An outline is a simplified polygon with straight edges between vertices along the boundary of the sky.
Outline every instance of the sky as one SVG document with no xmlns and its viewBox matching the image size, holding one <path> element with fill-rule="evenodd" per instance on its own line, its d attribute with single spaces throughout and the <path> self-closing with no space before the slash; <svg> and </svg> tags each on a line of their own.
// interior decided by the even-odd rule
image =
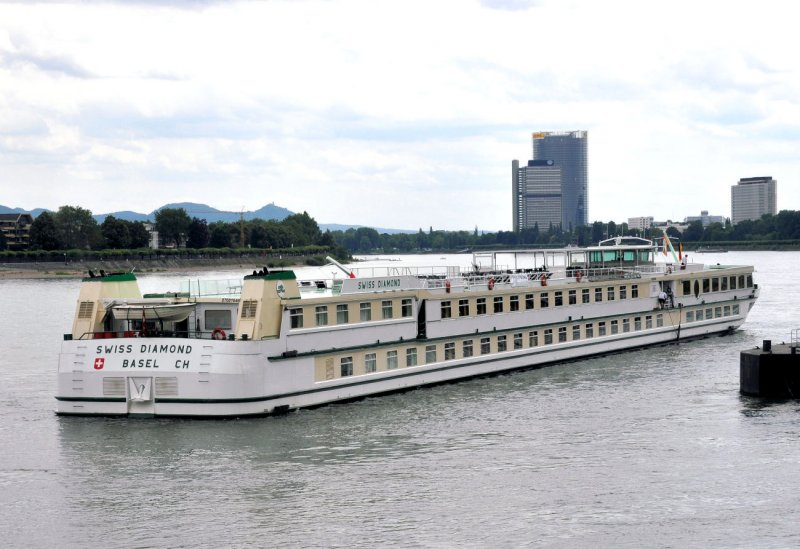
<svg viewBox="0 0 800 549">
<path fill-rule="evenodd" d="M 677 221 L 706 209 L 712 215 L 730 216 L 730 188 L 742 177 L 772 175 L 778 182 L 778 209 L 800 209 L 800 57 L 796 38 L 800 4 L 786 1 L 499 0 L 281 0 L 252 2 L 86 0 L 79 2 L 0 2 L 0 205 L 29 209 L 79 205 L 97 214 L 127 209 L 147 213 L 167 203 L 190 201 L 229 211 L 253 210 L 270 203 L 309 214 L 320 223 L 343 223 L 395 229 L 512 230 L 511 161 L 530 159 L 533 131 L 588 130 L 589 219 L 621 222 L 638 215 Z"/>
</svg>

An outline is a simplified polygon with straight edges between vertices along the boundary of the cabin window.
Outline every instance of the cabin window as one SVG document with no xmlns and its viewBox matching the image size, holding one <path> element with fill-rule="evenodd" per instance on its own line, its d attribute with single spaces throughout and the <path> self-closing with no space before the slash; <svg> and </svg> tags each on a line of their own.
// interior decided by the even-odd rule
<svg viewBox="0 0 800 549">
<path fill-rule="evenodd" d="M 552 344 L 553 342 L 553 330 L 551 329 L 545 329 L 544 332 L 544 343 L 545 345 Z"/>
<path fill-rule="evenodd" d="M 387 369 L 396 369 L 398 366 L 398 354 L 397 350 L 391 350 L 387 352 Z"/>
<path fill-rule="evenodd" d="M 436 362 L 436 345 L 427 345 L 426 348 L 426 363 L 431 363 Z"/>
<path fill-rule="evenodd" d="M 634 262 L 636 259 L 636 252 L 633 250 L 627 250 L 623 251 L 623 260 L 629 262 Z"/>
<path fill-rule="evenodd" d="M 728 277 L 721 277 L 720 282 L 720 290 L 723 291 L 727 291 L 728 289 Z"/>
<path fill-rule="evenodd" d="M 624 333 L 630 332 L 630 319 L 626 318 L 622 320 L 623 332 Z"/>
<path fill-rule="evenodd" d="M 469 300 L 467 299 L 460 299 L 459 302 L 459 315 L 460 317 L 469 316 Z"/>
<path fill-rule="evenodd" d="M 577 304 L 577 294 L 576 290 L 569 290 L 568 295 L 568 303 L 569 305 L 573 305 Z"/>
<path fill-rule="evenodd" d="M 486 313 L 486 298 L 477 298 L 476 303 L 477 314 L 480 315 L 485 315 Z"/>
<path fill-rule="evenodd" d="M 412 317 L 412 299 L 407 298 L 401 300 L 401 317 Z"/>
<path fill-rule="evenodd" d="M 725 305 L 723 311 L 723 315 L 726 316 L 730 316 L 730 307 L 729 305 Z"/>
<path fill-rule="evenodd" d="M 663 314 L 657 314 L 656 317 L 656 326 L 659 327 L 663 327 L 664 323 L 663 318 Z"/>
<path fill-rule="evenodd" d="M 517 333 L 513 335 L 513 347 L 515 350 L 518 349 L 522 349 L 523 347 L 523 334 L 521 333 Z"/>
<path fill-rule="evenodd" d="M 738 280 L 738 288 L 741 289 L 745 288 L 745 279 L 744 275 L 739 275 Z"/>
<path fill-rule="evenodd" d="M 610 322 L 611 334 L 617 334 L 618 332 L 618 320 L 611 320 Z"/>
<path fill-rule="evenodd" d="M 316 326 L 324 326 L 328 324 L 328 310 L 327 306 L 316 306 L 315 311 Z"/>
<path fill-rule="evenodd" d="M 638 331 L 642 329 L 641 317 L 635 317 L 634 320 L 634 330 Z"/>
<path fill-rule="evenodd" d="M 540 308 L 548 308 L 549 306 L 549 294 L 548 292 L 544 292 L 540 294 Z"/>
<path fill-rule="evenodd" d="M 519 311 L 519 296 L 514 295 L 509 297 L 509 309 L 512 313 L 513 312 Z"/>
<path fill-rule="evenodd" d="M 582 339 L 581 338 L 581 334 L 580 325 L 576 325 L 578 324 L 572 326 L 572 339 L 573 341 Z"/>
<path fill-rule="evenodd" d="M 365 373 L 372 373 L 376 372 L 377 368 L 377 364 L 376 353 L 367 353 L 365 356 Z"/>
<path fill-rule="evenodd" d="M 360 303 L 360 320 L 363 322 L 371 321 L 371 303 L 367 302 L 362 302 L 364 303 Z"/>
<path fill-rule="evenodd" d="M 736 280 L 736 276 L 730 276 L 730 282 L 729 280 L 730 289 L 733 290 L 737 289 Z"/>
<path fill-rule="evenodd" d="M 615 288 L 613 287 L 608 287 L 607 290 L 607 300 L 612 302 L 615 298 Z"/>
<path fill-rule="evenodd" d="M 525 297 L 525 306 L 526 310 L 529 310 L 534 309 L 534 294 L 526 294 Z"/>
<path fill-rule="evenodd" d="M 248 319 L 255 318 L 257 305 L 257 300 L 244 300 L 242 303 L 240 318 L 244 319 Z"/>
<path fill-rule="evenodd" d="M 635 299 L 639 297 L 638 285 L 636 284 L 635 284 L 631 286 L 631 298 Z"/>
<path fill-rule="evenodd" d="M 529 347 L 537 347 L 539 343 L 538 342 L 538 331 L 532 331 L 528 333 L 529 337 Z"/>
<path fill-rule="evenodd" d="M 94 301 L 84 301 L 80 303 L 78 314 L 78 319 L 91 319 L 93 315 L 94 309 Z"/>
<path fill-rule="evenodd" d="M 720 307 L 715 307 L 714 312 L 715 319 L 716 318 L 720 318 L 722 315 L 722 308 Z"/>
<path fill-rule="evenodd" d="M 584 289 L 582 289 L 582 304 L 586 304 L 590 303 L 590 292 L 588 288 Z"/>
<path fill-rule="evenodd" d="M 347 357 L 342 357 L 340 363 L 340 373 L 341 377 L 353 376 L 353 359 L 351 355 Z"/>
<path fill-rule="evenodd" d="M 734 304 L 732 307 L 732 314 L 735 315 L 739 315 L 740 313 L 740 309 L 738 304 Z"/>
<path fill-rule="evenodd" d="M 563 292 L 561 291 L 555 291 L 554 296 L 554 300 L 556 308 L 557 307 L 559 307 L 563 305 Z"/>
<path fill-rule="evenodd" d="M 290 326 L 294 329 L 299 328 L 303 328 L 303 308 L 293 308 L 288 311 L 290 311 Z"/>
<path fill-rule="evenodd" d="M 599 288 L 595 288 L 595 294 L 594 301 L 597 302 L 602 302 L 602 288 L 598 287 Z"/>
<path fill-rule="evenodd" d="M 719 278 L 716 278 L 716 277 L 712 279 L 712 291 L 715 292 L 719 291 Z"/>
<path fill-rule="evenodd" d="M 406 367 L 417 366 L 417 348 L 408 348 L 406 351 Z"/>
<path fill-rule="evenodd" d="M 601 337 L 606 335 L 606 323 L 605 321 L 602 321 L 598 322 L 598 336 L 602 336 Z"/>
<path fill-rule="evenodd" d="M 503 352 L 507 350 L 507 336 L 505 335 L 499 335 L 497 338 L 497 348 L 498 352 Z"/>
<path fill-rule="evenodd" d="M 753 287 L 753 282 L 752 275 L 748 275 L 747 278 L 747 287 L 749 288 Z"/>
<path fill-rule="evenodd" d="M 490 343 L 490 339 L 489 337 L 485 337 L 480 339 L 480 346 L 481 354 L 488 354 L 491 352 Z"/>
<path fill-rule="evenodd" d="M 221 328 L 225 330 L 229 330 L 232 328 L 231 311 L 227 310 L 210 310 L 208 309 L 204 311 L 204 320 L 206 329 L 210 329 Z"/>
<path fill-rule="evenodd" d="M 648 329 L 652 329 L 652 315 L 647 315 L 645 318 L 645 328 Z"/>
<path fill-rule="evenodd" d="M 701 310 L 696 311 L 696 318 L 699 322 L 700 321 L 704 319 L 704 312 L 701 308 Z"/>
<path fill-rule="evenodd" d="M 620 286 L 619 289 L 619 300 L 623 300 L 627 299 L 627 286 Z"/>
<path fill-rule="evenodd" d="M 337 320 L 337 324 L 346 324 L 349 322 L 349 318 L 348 305 L 346 304 L 338 304 L 336 310 Z"/>
<path fill-rule="evenodd" d="M 691 295 L 691 281 L 689 280 L 685 280 L 683 281 L 682 282 L 682 295 L 686 296 Z"/>
<path fill-rule="evenodd" d="M 446 318 L 451 318 L 452 314 L 451 307 L 451 301 L 447 300 L 449 301 L 442 301 L 441 304 L 441 318 L 445 319 Z"/>
<path fill-rule="evenodd" d="M 393 304 L 391 300 L 383 300 L 382 303 L 382 319 L 393 319 Z"/>
<path fill-rule="evenodd" d="M 585 326 L 585 335 L 587 339 L 590 338 L 594 337 L 593 330 L 593 324 L 588 322 Z"/>
<path fill-rule="evenodd" d="M 686 316 L 686 322 L 694 322 L 694 312 L 692 311 L 687 311 Z"/>
<path fill-rule="evenodd" d="M 703 293 L 707 293 L 710 292 L 710 281 L 707 277 L 703 279 L 703 284 L 702 289 Z"/>
<path fill-rule="evenodd" d="M 713 317 L 713 309 L 711 308 L 707 308 L 705 311 L 705 315 L 707 320 L 712 319 Z"/>
<path fill-rule="evenodd" d="M 563 327 L 559 327 L 558 332 L 558 341 L 561 342 L 566 342 L 567 340 L 567 329 L 564 325 Z"/>
<path fill-rule="evenodd" d="M 503 311 L 503 297 L 501 296 L 495 296 L 493 299 L 493 309 L 494 313 L 502 313 Z"/>
<path fill-rule="evenodd" d="M 455 342 L 448 342 L 444 344 L 444 360 L 451 360 L 455 359 Z"/>
<path fill-rule="evenodd" d="M 472 357 L 473 355 L 473 341 L 471 340 L 466 340 L 464 341 L 463 342 L 462 349 L 462 353 L 464 358 Z"/>
</svg>

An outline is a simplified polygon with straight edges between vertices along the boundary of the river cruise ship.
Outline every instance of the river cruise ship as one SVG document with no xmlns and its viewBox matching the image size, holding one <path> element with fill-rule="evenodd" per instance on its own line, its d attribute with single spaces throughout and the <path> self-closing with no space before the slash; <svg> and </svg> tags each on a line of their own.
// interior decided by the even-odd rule
<svg viewBox="0 0 800 549">
<path fill-rule="evenodd" d="M 742 325 L 759 294 L 751 266 L 685 264 L 676 257 L 670 264 L 651 241 L 633 238 L 614 238 L 586 248 L 475 253 L 471 267 L 345 269 L 329 280 L 299 280 L 291 270 L 257 271 L 232 283 L 195 282 L 171 293 L 141 295 L 134 273 L 92 275 L 83 279 L 71 333 L 65 334 L 58 366 L 57 413 L 65 415 L 228 417 L 272 414 L 522 368 L 534 368 L 570 360 L 734 331 Z"/>
</svg>

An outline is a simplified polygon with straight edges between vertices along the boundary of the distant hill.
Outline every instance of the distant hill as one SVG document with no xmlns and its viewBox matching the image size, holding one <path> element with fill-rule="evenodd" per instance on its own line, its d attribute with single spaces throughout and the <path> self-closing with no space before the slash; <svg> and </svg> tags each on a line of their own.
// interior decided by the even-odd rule
<svg viewBox="0 0 800 549">
<path fill-rule="evenodd" d="M 327 230 L 334 231 L 346 231 L 349 229 L 358 229 L 366 226 L 360 225 L 332 224 L 318 224 L 323 233 Z M 367 227 L 369 228 L 373 228 L 380 234 L 399 234 L 403 233 L 408 234 L 413 234 L 417 232 L 417 230 L 380 228 L 376 227 Z"/>
<path fill-rule="evenodd" d="M 35 218 L 41 213 L 45 211 L 50 211 L 45 209 L 39 208 L 29 211 L 25 209 L 21 208 L 12 208 L 0 205 L 0 214 L 13 213 L 29 213 Z"/>
</svg>

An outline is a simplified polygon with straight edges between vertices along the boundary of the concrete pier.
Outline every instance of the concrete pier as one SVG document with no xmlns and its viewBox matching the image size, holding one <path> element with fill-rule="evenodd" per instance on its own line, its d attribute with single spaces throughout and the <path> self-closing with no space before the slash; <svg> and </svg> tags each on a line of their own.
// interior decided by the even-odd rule
<svg viewBox="0 0 800 549">
<path fill-rule="evenodd" d="M 740 352 L 740 392 L 746 395 L 773 398 L 800 398 L 800 354 L 797 343 L 789 344 L 772 345 L 770 340 L 764 340 L 762 347 Z"/>
</svg>

